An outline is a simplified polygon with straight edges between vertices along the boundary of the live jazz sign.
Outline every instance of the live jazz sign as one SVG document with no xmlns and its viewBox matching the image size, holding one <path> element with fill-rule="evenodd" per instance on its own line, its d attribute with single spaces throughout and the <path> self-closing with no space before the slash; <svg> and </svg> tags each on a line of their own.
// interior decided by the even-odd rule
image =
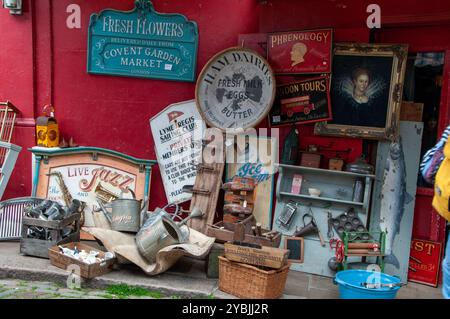
<svg viewBox="0 0 450 319">
<path fill-rule="evenodd" d="M 88 73 L 98 74 L 185 81 L 194 81 L 197 57 L 198 37 L 198 29 L 196 23 L 179 14 L 162 14 L 155 11 L 149 0 L 137 0 L 134 9 L 126 12 L 107 9 L 98 14 L 93 14 L 90 19 L 88 45 Z"/>
</svg>

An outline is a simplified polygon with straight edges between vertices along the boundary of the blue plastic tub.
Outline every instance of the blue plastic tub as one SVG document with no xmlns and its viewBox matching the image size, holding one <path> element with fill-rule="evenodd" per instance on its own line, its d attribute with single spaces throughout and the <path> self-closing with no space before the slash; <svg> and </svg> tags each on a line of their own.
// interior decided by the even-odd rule
<svg viewBox="0 0 450 319">
<path fill-rule="evenodd" d="M 369 271 L 365 270 L 345 270 L 337 273 L 335 279 L 335 283 L 337 283 L 339 287 L 340 299 L 395 299 L 397 293 L 401 286 L 397 286 L 392 288 L 387 287 L 372 289 L 366 288 L 360 284 L 365 283 L 379 283 L 383 284 L 396 283 L 400 283 L 400 279 L 380 272 Z"/>
</svg>

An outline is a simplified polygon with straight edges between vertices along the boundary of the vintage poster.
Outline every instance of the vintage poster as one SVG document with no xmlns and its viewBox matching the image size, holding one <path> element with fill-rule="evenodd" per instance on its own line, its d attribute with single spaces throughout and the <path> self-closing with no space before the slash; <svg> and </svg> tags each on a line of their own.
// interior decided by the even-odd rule
<svg viewBox="0 0 450 319">
<path fill-rule="evenodd" d="M 191 100 L 171 105 L 150 120 L 151 132 L 153 136 L 157 158 L 165 190 L 168 203 L 180 203 L 191 199 L 192 194 L 183 192 L 182 188 L 186 185 L 194 185 L 197 173 L 196 166 L 201 158 L 202 145 L 201 140 L 204 134 L 204 123 L 196 107 L 195 101 Z"/>
<path fill-rule="evenodd" d="M 413 239 L 411 243 L 408 272 L 408 280 L 411 281 L 421 283 L 435 287 L 438 287 L 438 280 L 440 271 L 442 248 L 442 243 L 422 240 L 418 239 Z"/>
<path fill-rule="evenodd" d="M 333 29 L 323 29 L 285 32 L 277 33 L 272 33 L 268 35 L 267 52 L 268 60 L 276 74 L 314 74 L 331 73 L 332 59 Z"/>
<path fill-rule="evenodd" d="M 278 142 L 276 138 L 250 136 L 245 147 L 238 146 L 234 148 L 233 162 L 228 162 L 226 168 L 226 182 L 231 181 L 235 176 L 242 177 L 246 177 L 255 178 L 257 185 L 254 192 L 255 195 L 253 214 L 257 222 L 261 223 L 263 228 L 267 229 L 271 228 L 274 185 L 274 164 L 278 162 Z M 268 153 L 262 156 L 265 150 L 270 150 L 270 154 Z M 227 160 L 231 157 L 227 153 Z"/>
<path fill-rule="evenodd" d="M 330 120 L 332 117 L 329 90 L 329 78 L 325 76 L 315 78 L 284 85 L 277 86 L 275 101 L 269 115 L 271 126 L 279 126 L 294 123 L 310 123 Z"/>
</svg>

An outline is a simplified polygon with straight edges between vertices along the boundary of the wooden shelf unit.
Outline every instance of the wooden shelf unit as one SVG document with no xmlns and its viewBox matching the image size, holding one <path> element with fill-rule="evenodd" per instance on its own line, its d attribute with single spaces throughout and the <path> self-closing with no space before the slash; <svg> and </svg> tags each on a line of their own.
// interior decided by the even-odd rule
<svg viewBox="0 0 450 319">
<path fill-rule="evenodd" d="M 372 190 L 372 186 L 375 176 L 370 174 L 360 174 L 349 172 L 288 165 L 277 164 L 279 173 L 276 191 L 277 199 L 273 229 L 281 232 L 284 237 L 290 236 L 299 228 L 303 227 L 303 215 L 312 211 L 318 227 L 327 245 L 321 246 L 318 236 L 310 235 L 304 237 L 304 262 L 291 265 L 290 269 L 325 276 L 332 277 L 336 274 L 328 268 L 328 260 L 335 256 L 335 251 L 331 249 L 329 243 L 331 238 L 327 237 L 328 227 L 328 211 L 334 218 L 353 208 L 363 223 L 367 228 L 369 206 Z M 286 204 L 292 201 L 297 204 L 297 210 L 288 229 L 283 228 L 277 221 L 284 209 Z M 364 186 L 364 190 L 361 203 L 353 201 L 353 188 L 356 180 L 360 180 Z M 291 194 L 292 181 L 296 173 L 303 176 L 300 194 Z M 311 196 L 308 192 L 308 188 L 316 188 L 321 190 L 321 196 Z M 333 228 L 333 238 L 341 239 Z M 363 256 L 347 256 L 352 259 Z M 371 254 L 370 257 L 378 257 Z M 281 242 L 284 243 L 284 238 Z"/>
</svg>

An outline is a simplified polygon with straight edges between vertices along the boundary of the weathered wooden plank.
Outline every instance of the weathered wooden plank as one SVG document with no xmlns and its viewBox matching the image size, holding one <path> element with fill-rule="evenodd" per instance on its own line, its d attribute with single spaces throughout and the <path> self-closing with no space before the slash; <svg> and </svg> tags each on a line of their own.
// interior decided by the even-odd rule
<svg viewBox="0 0 450 319">
<path fill-rule="evenodd" d="M 213 163 L 205 162 L 205 158 L 210 155 L 205 152 L 211 152 L 211 148 L 205 148 L 202 154 L 203 162 L 204 164 L 200 164 L 197 174 L 194 186 L 194 189 L 206 190 L 210 190 L 210 194 L 202 193 L 193 193 L 190 206 L 190 212 L 195 208 L 199 208 L 204 214 L 203 218 L 198 218 L 192 219 L 188 222 L 188 226 L 204 234 L 207 234 L 207 224 L 214 224 L 214 219 L 216 212 L 217 203 L 222 183 L 222 177 L 225 165 L 224 161 L 225 157 L 224 145 L 222 144 L 215 143 L 215 152 L 220 152 L 224 155 L 216 157 L 220 158 L 218 163 L 214 162 Z M 202 169 L 201 166 L 206 164 L 214 170 L 208 169 Z"/>
<path fill-rule="evenodd" d="M 76 213 L 65 219 L 61 220 L 47 221 L 34 218 L 27 217 L 23 216 L 23 225 L 31 226 L 44 227 L 50 229 L 58 229 L 60 230 L 78 220 L 79 221 L 81 217 L 81 213 Z"/>
</svg>

